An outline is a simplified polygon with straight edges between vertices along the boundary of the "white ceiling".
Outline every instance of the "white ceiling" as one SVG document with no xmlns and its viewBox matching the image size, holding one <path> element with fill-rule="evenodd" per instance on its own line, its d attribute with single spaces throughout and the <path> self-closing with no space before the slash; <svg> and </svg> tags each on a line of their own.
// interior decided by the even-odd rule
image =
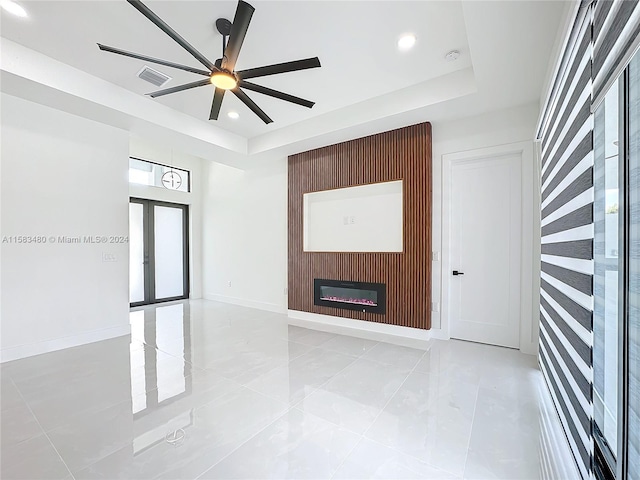
<svg viewBox="0 0 640 480">
<path fill-rule="evenodd" d="M 447 100 L 451 102 L 450 112 L 473 113 L 529 103 L 539 98 L 549 63 L 551 50 L 566 7 L 562 1 L 351 1 L 288 1 L 280 2 L 253 0 L 255 12 L 237 64 L 237 70 L 315 56 L 320 57 L 321 68 L 255 79 L 260 84 L 317 102 L 312 110 L 251 92 L 247 93 L 275 122 L 267 126 L 230 93 L 225 96 L 219 122 L 208 122 L 213 87 L 203 87 L 144 101 L 157 103 L 250 140 L 260 150 L 259 145 L 279 145 L 300 139 L 319 126 L 329 129 L 338 124 L 348 125 L 365 122 L 362 112 L 370 111 L 371 119 L 395 116 Z M 201 65 L 165 34 L 125 1 L 51 1 L 22 1 L 30 16 L 25 20 L 2 14 L 0 36 L 141 96 L 158 88 L 135 77 L 145 62 L 99 51 L 96 42 L 197 67 Z M 149 7 L 212 61 L 220 56 L 221 38 L 213 26 L 218 17 L 233 19 L 236 1 L 147 1 Z M 461 88 L 459 95 L 425 98 L 467 73 L 476 93 Z M 173 77 L 164 88 L 203 78 L 197 75 L 156 65 L 148 65 Z M 395 43 L 402 32 L 414 32 L 419 40 L 410 52 L 399 52 Z M 462 52 L 457 62 L 446 62 L 444 55 L 454 49 Z M 241 114 L 238 120 L 230 120 L 225 114 L 232 109 Z"/>
</svg>

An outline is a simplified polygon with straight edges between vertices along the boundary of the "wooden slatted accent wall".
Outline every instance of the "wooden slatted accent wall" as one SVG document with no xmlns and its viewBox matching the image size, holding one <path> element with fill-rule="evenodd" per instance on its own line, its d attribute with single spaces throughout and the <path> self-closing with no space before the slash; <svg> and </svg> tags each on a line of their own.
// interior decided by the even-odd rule
<svg viewBox="0 0 640 480">
<path fill-rule="evenodd" d="M 431 325 L 431 258 L 432 160 L 431 124 L 423 123 L 290 156 L 288 162 L 288 309 L 423 329 L 429 329 Z M 323 253 L 303 251 L 303 195 L 307 193 L 403 179 L 403 252 L 383 253 Z M 317 306 L 313 302 L 313 278 L 385 283 L 387 291 L 387 310 L 385 315 Z"/>
</svg>

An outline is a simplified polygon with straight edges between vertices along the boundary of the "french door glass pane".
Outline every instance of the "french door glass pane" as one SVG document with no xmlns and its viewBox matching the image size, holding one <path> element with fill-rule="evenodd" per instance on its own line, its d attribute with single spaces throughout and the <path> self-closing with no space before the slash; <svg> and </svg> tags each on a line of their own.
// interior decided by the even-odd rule
<svg viewBox="0 0 640 480">
<path fill-rule="evenodd" d="M 156 299 L 179 297 L 184 295 L 184 282 L 183 219 L 183 209 L 163 206 L 154 205 L 154 229 L 155 247 L 154 251 L 155 265 L 155 295 Z"/>
<path fill-rule="evenodd" d="M 629 247 L 629 277 L 628 346 L 629 373 L 627 422 L 628 428 L 628 480 L 640 478 L 640 54 L 636 54 L 629 67 L 629 139 L 627 148 L 629 153 L 629 212 L 630 216 Z"/>
<path fill-rule="evenodd" d="M 594 181 L 595 186 L 594 195 L 595 240 L 594 245 L 595 270 L 594 287 L 594 344 L 593 353 L 594 375 L 594 414 L 595 420 L 607 443 L 612 454 L 616 457 L 617 447 L 618 370 L 618 292 L 620 265 L 618 236 L 619 228 L 619 216 L 618 212 L 620 203 L 618 139 L 619 123 L 619 86 L 617 81 L 609 91 L 605 99 L 596 112 L 594 135 L 595 156 Z"/>
<path fill-rule="evenodd" d="M 145 300 L 144 275 L 144 233 L 143 224 L 144 206 L 139 203 L 129 203 L 129 221 L 130 225 L 129 230 L 129 242 L 130 253 L 129 258 L 130 280 L 130 303 L 141 302 Z"/>
</svg>

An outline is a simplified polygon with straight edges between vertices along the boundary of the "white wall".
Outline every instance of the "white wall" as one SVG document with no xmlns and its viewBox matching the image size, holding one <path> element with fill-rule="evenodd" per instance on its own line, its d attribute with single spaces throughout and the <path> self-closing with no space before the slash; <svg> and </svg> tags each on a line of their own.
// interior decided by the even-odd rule
<svg viewBox="0 0 640 480">
<path fill-rule="evenodd" d="M 7 95 L 2 94 L 1 131 L 1 232 L 2 242 L 1 325 L 0 359 L 4 361 L 122 335 L 129 334 L 128 301 L 128 243 L 84 244 L 83 236 L 128 236 L 128 162 L 129 140 L 127 132 Z M 12 236 L 45 236 L 47 243 L 9 244 Z M 81 237 L 80 243 L 60 243 L 60 236 Z M 116 261 L 104 262 L 105 254 Z"/>
<path fill-rule="evenodd" d="M 206 298 L 222 300 L 274 310 L 287 308 L 285 292 L 287 273 L 287 158 L 267 163 L 259 170 L 242 171 L 214 163 L 209 164 L 206 175 L 204 219 L 204 289 Z M 532 141 L 539 108 L 537 103 L 511 109 L 498 111 L 454 121 L 433 123 L 433 251 L 442 252 L 442 155 L 525 141 Z M 523 166 L 523 208 L 535 211 L 535 161 Z M 441 302 L 442 274 L 442 261 L 433 262 L 433 301 Z M 534 222 L 526 227 L 531 240 L 522 245 L 527 254 L 535 253 L 536 246 L 534 240 L 539 228 Z M 538 275 L 532 260 L 522 270 L 531 273 L 534 282 Z M 440 312 L 432 312 L 433 328 L 441 326 Z M 525 305 L 538 305 L 534 298 L 522 298 Z M 528 280 L 532 297 L 535 289 Z"/>
<path fill-rule="evenodd" d="M 400 180 L 303 194 L 304 213 L 303 218 L 303 251 L 316 252 L 403 252 L 403 182 Z"/>
<path fill-rule="evenodd" d="M 202 298 L 202 234 L 203 160 L 197 157 L 183 153 L 163 144 L 138 137 L 132 136 L 130 140 L 130 156 L 138 158 L 191 171 L 191 193 L 171 190 L 161 187 L 130 184 L 129 189 L 130 197 L 156 200 L 180 204 L 189 205 L 189 256 L 190 298 L 195 299 Z"/>
<path fill-rule="evenodd" d="M 260 168 L 244 171 L 213 162 L 205 164 L 204 185 L 203 263 L 204 298 L 225 301 L 268 310 L 285 312 L 287 304 L 285 290 L 287 286 L 287 158 L 282 158 Z"/>
<path fill-rule="evenodd" d="M 444 155 L 526 141 L 533 143 L 535 126 L 540 108 L 537 103 L 520 107 L 492 112 L 482 115 L 444 123 L 437 122 L 432 125 L 433 147 L 433 251 L 442 252 L 442 207 L 443 193 L 442 170 L 442 156 Z M 535 171 L 535 160 L 523 166 L 523 208 L 536 212 L 534 193 L 538 191 L 534 184 L 537 178 Z M 442 302 L 442 276 L 451 274 L 442 270 L 442 261 L 433 262 L 432 293 L 433 301 Z M 539 227 L 535 223 L 527 226 L 532 242 L 523 244 L 523 254 L 528 254 L 536 249 L 532 238 L 539 237 Z M 523 265 L 523 270 L 530 271 L 534 282 L 539 274 L 538 265 Z M 432 312 L 432 324 L 434 328 L 439 328 L 441 324 L 440 312 Z M 531 287 L 532 296 L 520 299 L 524 305 L 538 304 Z"/>
</svg>

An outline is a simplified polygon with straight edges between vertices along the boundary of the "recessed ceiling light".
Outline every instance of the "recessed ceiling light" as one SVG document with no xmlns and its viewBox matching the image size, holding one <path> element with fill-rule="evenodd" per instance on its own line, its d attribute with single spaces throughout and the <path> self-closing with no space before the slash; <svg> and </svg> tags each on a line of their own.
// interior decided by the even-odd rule
<svg viewBox="0 0 640 480">
<path fill-rule="evenodd" d="M 229 113 L 228 111 L 228 117 L 233 119 L 237 119 L 239 118 L 239 114 L 238 113 L 234 111 L 230 111 Z"/>
<path fill-rule="evenodd" d="M 26 11 L 23 7 L 16 3 L 10 0 L 0 0 L 0 7 L 6 11 L 16 16 L 21 17 L 27 17 L 28 15 Z"/>
<path fill-rule="evenodd" d="M 460 52 L 456 50 L 451 50 L 453 51 L 448 52 L 445 56 L 446 61 L 451 62 L 457 60 L 460 56 Z"/>
<path fill-rule="evenodd" d="M 403 34 L 399 39 L 397 45 L 398 43 L 398 48 L 402 51 L 406 51 L 410 49 L 415 45 L 416 41 L 416 37 L 413 33 L 409 33 L 407 34 Z"/>
</svg>

